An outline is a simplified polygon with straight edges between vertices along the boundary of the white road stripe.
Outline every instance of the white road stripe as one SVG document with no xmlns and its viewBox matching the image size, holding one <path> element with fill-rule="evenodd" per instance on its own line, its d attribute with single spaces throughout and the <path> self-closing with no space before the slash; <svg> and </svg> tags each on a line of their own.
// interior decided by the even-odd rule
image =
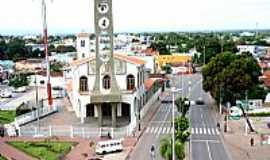
<svg viewBox="0 0 270 160">
<path fill-rule="evenodd" d="M 211 131 L 209 127 L 208 130 L 208 134 L 211 135 Z"/>
<path fill-rule="evenodd" d="M 213 127 L 212 130 L 213 135 L 215 135 L 215 131 Z"/>
<path fill-rule="evenodd" d="M 195 128 L 195 134 L 199 133 L 198 132 L 197 128 Z"/>
<path fill-rule="evenodd" d="M 202 128 L 200 128 L 200 134 L 202 134 Z"/>
<path fill-rule="evenodd" d="M 163 128 L 161 127 L 160 127 L 157 134 L 158 136 L 160 134 Z"/>
<path fill-rule="evenodd" d="M 218 136 L 220 133 L 218 129 L 216 127 L 216 132 Z"/>
<path fill-rule="evenodd" d="M 154 131 L 154 133 L 157 133 L 158 129 L 158 127 L 156 127 Z"/>
<path fill-rule="evenodd" d="M 207 134 L 206 128 L 204 128 L 204 134 Z"/>
<path fill-rule="evenodd" d="M 168 127 L 167 130 L 167 134 L 171 133 L 170 132 L 170 127 Z"/>
<path fill-rule="evenodd" d="M 194 134 L 194 128 L 191 128 L 191 134 Z"/>
<path fill-rule="evenodd" d="M 162 133 L 165 134 L 166 128 L 164 126 Z"/>
<path fill-rule="evenodd" d="M 150 134 L 151 132 L 152 134 L 154 130 L 154 126 L 153 128 L 152 126 Z"/>
<path fill-rule="evenodd" d="M 148 133 L 150 129 L 150 127 L 147 127 L 146 133 Z"/>
</svg>

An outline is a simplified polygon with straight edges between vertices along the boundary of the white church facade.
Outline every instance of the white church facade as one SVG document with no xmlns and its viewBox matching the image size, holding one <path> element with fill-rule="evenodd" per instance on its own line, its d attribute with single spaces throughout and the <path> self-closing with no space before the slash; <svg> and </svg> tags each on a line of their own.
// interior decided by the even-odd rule
<svg viewBox="0 0 270 160">
<path fill-rule="evenodd" d="M 96 60 L 95 53 L 90 53 L 89 48 L 90 50 L 89 35 L 86 33 L 80 33 L 77 37 L 77 59 L 70 66 L 70 73 L 71 77 L 67 79 L 68 93 L 69 98 L 76 116 L 80 118 L 82 123 L 86 123 L 88 119 L 100 121 L 99 122 L 100 127 L 105 126 L 111 126 L 116 127 L 124 125 L 129 125 L 133 128 L 137 126 L 139 110 L 143 107 L 145 100 L 145 90 L 144 86 L 145 76 L 145 61 L 138 58 L 118 54 L 114 54 L 114 67 L 116 80 L 121 96 L 121 101 L 115 105 L 115 110 L 108 99 L 103 99 L 101 106 L 91 101 L 91 98 L 94 94 L 94 88 L 96 76 Z M 109 74 L 107 74 L 107 69 L 105 65 L 101 67 L 100 92 L 104 95 L 110 92 L 111 87 L 111 78 Z M 116 123 L 112 118 L 115 116 Z"/>
</svg>

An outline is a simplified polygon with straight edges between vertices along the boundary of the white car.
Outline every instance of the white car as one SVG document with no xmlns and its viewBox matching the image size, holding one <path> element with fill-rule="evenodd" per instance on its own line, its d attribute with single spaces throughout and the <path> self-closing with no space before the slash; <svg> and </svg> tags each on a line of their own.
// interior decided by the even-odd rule
<svg viewBox="0 0 270 160">
<path fill-rule="evenodd" d="M 27 89 L 26 86 L 21 86 L 23 87 L 14 88 L 13 92 L 18 93 L 26 92 Z"/>
<path fill-rule="evenodd" d="M 0 93 L 0 97 L 5 98 L 12 98 L 12 92 L 7 90 L 5 90 Z"/>
</svg>

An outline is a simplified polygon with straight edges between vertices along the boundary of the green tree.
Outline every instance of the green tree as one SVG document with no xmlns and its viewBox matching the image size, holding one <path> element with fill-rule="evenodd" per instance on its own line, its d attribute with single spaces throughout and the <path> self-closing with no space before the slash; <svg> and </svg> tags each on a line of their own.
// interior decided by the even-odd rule
<svg viewBox="0 0 270 160">
<path fill-rule="evenodd" d="M 28 86 L 30 82 L 29 81 L 27 75 L 23 74 L 19 74 L 21 75 L 17 75 L 9 81 L 9 86 L 16 88 L 22 87 L 24 86 Z"/>
<path fill-rule="evenodd" d="M 59 62 L 52 62 L 50 65 L 50 71 L 53 72 L 62 72 L 63 70 L 63 64 Z"/>
<path fill-rule="evenodd" d="M 181 143 L 185 143 L 188 139 L 189 135 L 190 137 L 190 132 L 188 130 L 189 126 L 189 122 L 188 118 L 184 117 L 180 116 L 182 117 L 177 117 L 175 120 L 175 127 L 176 139 L 180 141 Z"/>
<path fill-rule="evenodd" d="M 181 97 L 177 99 L 175 103 L 177 107 L 178 111 L 179 112 L 183 113 L 181 114 L 184 118 L 185 116 L 188 111 L 190 107 L 190 104 L 186 102 L 189 102 L 188 98 L 184 97 L 186 98 L 184 98 Z"/>
<path fill-rule="evenodd" d="M 259 83 L 258 78 L 261 75 L 259 66 L 255 59 L 249 55 L 236 55 L 227 51 L 226 53 L 219 54 L 210 61 L 203 69 L 203 87 L 205 91 L 209 91 L 214 98 L 219 102 L 220 90 L 222 88 L 222 96 L 223 102 L 230 102 L 234 104 L 236 99 L 243 99 L 245 95 L 244 96 L 245 91 L 254 88 Z"/>
<path fill-rule="evenodd" d="M 160 147 L 160 155 L 166 160 L 171 160 L 172 158 L 172 139 L 170 138 L 163 138 L 162 140 L 161 138 Z M 176 160 L 184 160 L 185 156 L 185 148 L 184 144 L 177 140 L 175 142 L 175 150 Z"/>
</svg>

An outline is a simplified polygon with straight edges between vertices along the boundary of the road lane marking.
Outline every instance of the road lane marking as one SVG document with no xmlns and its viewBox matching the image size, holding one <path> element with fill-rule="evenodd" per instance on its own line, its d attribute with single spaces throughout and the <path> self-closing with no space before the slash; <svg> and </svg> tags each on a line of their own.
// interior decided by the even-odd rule
<svg viewBox="0 0 270 160">
<path fill-rule="evenodd" d="M 158 127 L 156 127 L 154 131 L 154 133 L 157 133 L 158 129 Z"/>
<path fill-rule="evenodd" d="M 215 131 L 213 127 L 212 130 L 213 135 L 215 135 Z"/>
<path fill-rule="evenodd" d="M 196 131 L 198 131 L 196 127 L 195 130 L 195 134 L 199 133 Z"/>
<path fill-rule="evenodd" d="M 204 128 L 204 134 L 207 134 L 206 128 Z"/>
<path fill-rule="evenodd" d="M 150 129 L 151 128 L 147 127 L 146 133 L 148 133 Z"/>
<path fill-rule="evenodd" d="M 196 143 L 207 143 L 205 142 L 212 143 L 222 143 L 218 140 L 191 140 L 191 142 Z"/>
<path fill-rule="evenodd" d="M 191 134 L 194 134 L 194 128 L 191 128 Z"/>
<path fill-rule="evenodd" d="M 164 126 L 162 133 L 165 134 L 166 128 Z"/>
<path fill-rule="evenodd" d="M 200 130 L 200 134 L 202 134 L 202 128 L 198 129 Z"/>
<path fill-rule="evenodd" d="M 216 128 L 216 132 L 218 136 L 220 134 L 219 129 Z"/>
<path fill-rule="evenodd" d="M 209 142 L 207 140 L 206 145 L 207 143 L 207 148 L 209 156 L 209 159 L 212 160 L 212 157 L 209 145 Z"/>
<path fill-rule="evenodd" d="M 170 128 L 171 127 L 167 128 L 167 134 L 171 133 L 170 132 Z"/>
<path fill-rule="evenodd" d="M 152 134 L 154 130 L 154 126 L 153 128 L 152 126 L 150 134 L 151 132 Z"/>
<path fill-rule="evenodd" d="M 209 127 L 208 130 L 208 134 L 211 135 L 211 131 Z"/>
<path fill-rule="evenodd" d="M 158 131 L 157 136 L 161 133 L 163 128 L 161 126 Z"/>
</svg>

